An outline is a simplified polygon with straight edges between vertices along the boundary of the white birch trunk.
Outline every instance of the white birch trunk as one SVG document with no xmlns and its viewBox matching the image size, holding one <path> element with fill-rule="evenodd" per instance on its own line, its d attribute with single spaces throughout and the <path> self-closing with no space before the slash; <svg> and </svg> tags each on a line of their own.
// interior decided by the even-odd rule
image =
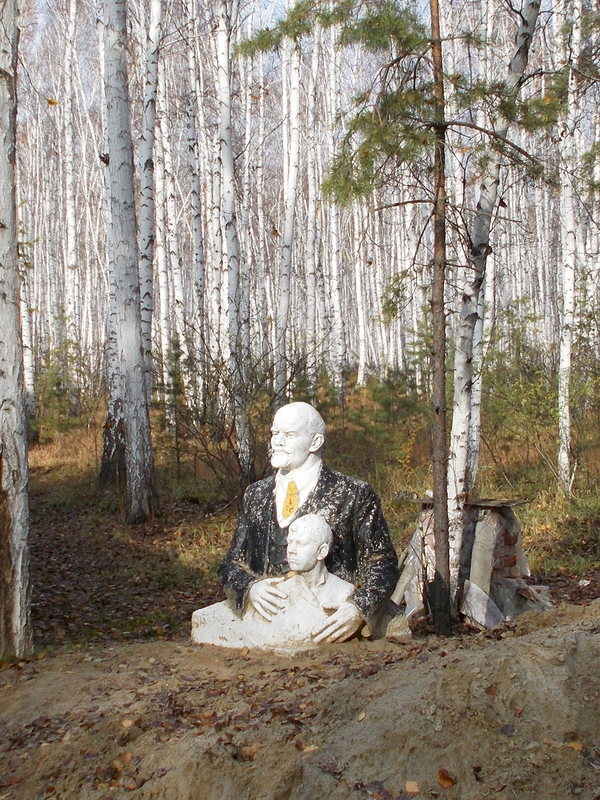
<svg viewBox="0 0 600 800">
<path fill-rule="evenodd" d="M 376 347 L 377 351 L 376 360 L 380 377 L 386 378 L 389 368 L 389 352 L 386 327 L 384 323 L 383 304 L 382 302 L 385 290 L 385 281 L 384 268 L 381 262 L 381 254 L 379 248 L 373 250 L 373 259 L 370 270 L 372 279 L 372 285 L 371 290 L 374 301 L 376 336 Z M 375 223 L 376 229 L 375 235 L 376 237 L 375 241 L 380 241 L 381 233 L 381 228 L 376 219 Z"/>
<path fill-rule="evenodd" d="M 73 118 L 74 114 L 74 88 L 73 84 L 76 19 L 76 0 L 68 0 L 68 18 L 65 55 L 65 106 L 63 110 L 64 128 L 64 170 L 66 229 L 65 309 L 66 334 L 69 348 L 79 344 L 81 327 L 80 310 L 80 267 L 78 263 L 75 193 L 74 140 Z"/>
<path fill-rule="evenodd" d="M 265 109 L 264 60 L 260 58 L 259 67 L 259 109 L 258 132 L 260 145 L 258 149 L 256 164 L 256 192 L 258 236 L 258 246 L 256 256 L 257 269 L 256 292 L 256 304 L 260 342 L 260 352 L 266 364 L 272 363 L 273 350 L 270 344 L 270 328 L 273 318 L 268 312 L 267 305 L 268 294 L 266 287 L 266 252 L 267 254 L 265 211 L 264 149 L 266 114 Z"/>
<path fill-rule="evenodd" d="M 290 291 L 291 269 L 299 166 L 300 142 L 300 49 L 295 45 L 291 47 L 290 58 L 289 119 L 289 140 L 284 142 L 284 168 L 288 168 L 284 175 L 284 196 L 285 200 L 284 219 L 277 316 L 277 344 L 275 386 L 276 403 L 284 404 L 287 379 L 287 356 L 286 341 L 290 304 Z"/>
<path fill-rule="evenodd" d="M 153 515 L 157 501 L 155 486 L 141 331 L 140 296 L 136 219 L 134 202 L 133 157 L 130 124 L 126 50 L 126 0 L 104 0 L 103 10 L 104 30 L 104 69 L 110 205 L 109 235 L 112 241 L 112 290 L 115 296 L 116 320 L 116 339 L 119 368 L 119 384 L 125 436 L 126 502 L 127 519 L 131 522 L 139 522 Z"/>
<path fill-rule="evenodd" d="M 156 271 L 158 279 L 156 284 L 159 315 L 161 382 L 162 400 L 166 404 L 171 386 L 171 380 L 169 372 L 169 356 L 172 340 L 170 290 L 169 274 L 166 249 L 165 199 L 163 159 L 161 141 L 157 139 L 155 151 L 155 169 L 154 173 L 155 183 L 156 210 L 155 229 L 156 233 L 155 243 Z"/>
<path fill-rule="evenodd" d="M 240 258 L 236 216 L 234 164 L 232 142 L 230 69 L 230 11 L 226 0 L 219 0 L 219 25 L 217 38 L 219 107 L 219 127 L 221 174 L 221 214 L 224 252 L 226 256 L 228 279 L 228 302 L 230 351 L 236 351 L 239 334 L 239 282 Z"/>
<path fill-rule="evenodd" d="M 189 387 L 190 355 L 188 340 L 188 329 L 183 274 L 177 223 L 178 218 L 174 171 L 171 147 L 171 138 L 168 114 L 168 99 L 166 90 L 165 71 L 164 64 L 160 62 L 158 72 L 158 87 L 160 114 L 160 133 L 163 158 L 164 186 L 166 201 L 165 209 L 166 235 L 171 273 L 173 293 L 173 309 L 174 325 L 172 331 L 177 337 L 171 341 L 172 354 L 179 356 L 179 366 L 185 387 Z"/>
<path fill-rule="evenodd" d="M 500 156 L 491 154 L 481 185 L 479 198 L 471 235 L 471 261 L 463 285 L 459 324 L 456 339 L 454 374 L 454 395 L 448 471 L 448 490 L 450 565 L 453 583 L 457 585 L 463 534 L 463 507 L 471 487 L 466 485 L 471 407 L 473 336 L 477 315 L 479 293 L 484 278 L 486 261 L 490 250 L 489 240 L 492 217 L 496 203 L 499 182 Z M 506 90 L 509 95 L 516 96 L 522 83 L 529 56 L 529 51 L 539 12 L 539 0 L 525 0 L 521 14 L 521 22 L 516 38 L 516 48 L 509 65 Z M 494 126 L 494 133 L 505 138 L 509 125 L 509 119 L 500 117 Z"/>
<path fill-rule="evenodd" d="M 210 324 L 209 337 L 210 353 L 213 371 L 218 371 L 223 357 L 221 351 L 222 284 L 223 268 L 223 244 L 221 224 L 221 166 L 220 143 L 217 138 L 213 148 L 212 176 L 211 185 L 211 233 L 212 237 L 211 260 Z"/>
<path fill-rule="evenodd" d="M 560 197 L 560 230 L 562 277 L 562 305 L 560 317 L 560 331 L 558 381 L 558 477 L 559 489 L 566 497 L 571 495 L 572 477 L 570 463 L 571 433 L 570 389 L 575 299 L 575 278 L 578 259 L 578 236 L 576 212 L 576 189 L 575 184 L 578 161 L 576 146 L 577 125 L 579 120 L 580 102 L 577 80 L 577 71 L 581 48 L 582 20 L 583 13 L 582 0 L 576 0 L 573 4 L 565 2 L 563 8 L 572 10 L 570 42 L 564 44 L 564 56 L 569 72 L 566 106 L 567 110 L 560 137 L 561 192 Z M 567 23 L 567 14 L 560 22 L 564 27 Z"/>
<path fill-rule="evenodd" d="M 21 276 L 20 311 L 22 334 L 24 377 L 24 396 L 25 412 L 28 419 L 34 419 L 36 411 L 36 405 L 34 387 L 35 374 L 33 348 L 33 340 L 29 278 L 27 266 Z"/>
<path fill-rule="evenodd" d="M 332 379 L 337 397 L 340 402 L 344 401 L 346 389 L 346 346 L 342 306 L 341 257 L 340 224 L 341 213 L 338 204 L 329 204 L 329 256 L 331 311 L 333 326 L 333 338 Z M 339 65 L 339 54 L 332 37 L 332 48 L 329 69 L 329 113 L 330 125 L 335 119 L 340 106 Z M 328 144 L 330 161 L 334 157 L 335 151 L 334 135 L 330 134 Z M 331 35 L 335 38 L 335 32 Z"/>
<path fill-rule="evenodd" d="M 204 344 L 205 340 L 204 321 L 205 263 L 202 223 L 202 206 L 201 202 L 202 190 L 200 179 L 200 155 L 197 134 L 197 118 L 198 87 L 196 51 L 196 38 L 197 34 L 195 20 L 194 3 L 188 0 L 186 8 L 191 40 L 187 45 L 188 61 L 188 107 L 187 126 L 188 148 L 191 188 L 193 270 L 195 294 L 194 321 L 194 329 L 197 352 L 197 369 L 192 377 L 195 393 L 195 404 L 200 405 L 202 400 L 205 370 Z"/>
<path fill-rule="evenodd" d="M 161 34 L 161 18 L 162 0 L 150 0 L 150 20 L 146 46 L 146 60 L 145 89 L 143 105 L 142 130 L 140 141 L 141 184 L 139 216 L 140 257 L 139 261 L 140 281 L 141 323 L 148 403 L 151 395 L 152 357 L 153 276 L 154 245 L 155 237 L 154 168 L 154 148 L 159 49 Z"/>
<path fill-rule="evenodd" d="M 367 341 L 366 336 L 366 313 L 363 289 L 363 275 L 365 268 L 362 243 L 363 235 L 363 202 L 354 204 L 354 262 L 355 296 L 358 327 L 358 364 L 356 384 L 357 388 L 363 388 L 366 384 Z"/>
<path fill-rule="evenodd" d="M 478 468 L 482 427 L 481 410 L 483 387 L 483 370 L 486 342 L 484 338 L 485 319 L 486 293 L 483 286 L 479 293 L 477 312 L 477 318 L 474 329 L 472 371 L 471 410 L 469 429 L 469 438 L 467 452 L 466 478 L 465 482 L 466 486 L 472 488 Z M 484 285 L 490 278 L 486 275 Z"/>
<path fill-rule="evenodd" d="M 306 265 L 307 299 L 306 347 L 308 381 L 311 395 L 316 398 L 319 360 L 317 349 L 317 281 L 316 277 L 317 261 L 317 201 L 318 193 L 316 168 L 317 150 L 317 86 L 319 70 L 321 30 L 318 25 L 314 32 L 311 59 L 311 70 L 309 75 L 307 136 L 308 140 L 307 165 L 308 201 L 307 218 Z"/>
<path fill-rule="evenodd" d="M 240 260 L 241 266 L 239 284 L 239 324 L 240 354 L 245 367 L 246 373 L 254 369 L 251 350 L 251 317 L 250 307 L 251 275 L 255 273 L 255 266 L 251 244 L 250 229 L 250 209 L 252 204 L 251 187 L 251 156 L 253 143 L 252 106 L 252 95 L 251 91 L 252 75 L 252 62 L 247 59 L 239 59 L 239 80 L 241 85 L 247 87 L 242 99 L 244 124 L 244 161 L 242 183 L 242 196 L 240 214 L 239 239 L 240 245 Z M 238 37 L 241 37 L 241 30 L 238 30 Z"/>
<path fill-rule="evenodd" d="M 103 174 L 104 182 L 103 204 L 107 225 L 106 247 L 107 251 L 107 291 L 108 299 L 105 329 L 106 341 L 105 359 L 106 363 L 107 413 L 104 427 L 102 460 L 98 480 L 98 486 L 102 489 L 114 484 L 120 497 L 126 490 L 125 436 L 123 417 L 122 388 L 118 353 L 117 334 L 117 305 L 115 292 L 114 271 L 115 256 L 114 251 L 115 242 L 109 234 L 111 209 L 111 182 L 109 173 L 106 169 Z M 103 9 L 100 5 L 97 23 L 102 100 L 102 127 L 104 136 L 103 163 L 107 163 L 108 156 L 107 129 L 107 105 L 104 88 L 106 84 L 105 77 L 105 46 Z"/>
<path fill-rule="evenodd" d="M 240 253 L 236 219 L 234 162 L 232 145 L 230 53 L 231 25 L 235 10 L 234 5 L 228 6 L 227 0 L 219 0 L 218 9 L 217 51 L 219 106 L 219 126 L 221 177 L 221 215 L 224 247 L 227 266 L 227 290 L 229 322 L 228 330 L 229 346 L 229 371 L 230 389 L 234 411 L 237 456 L 241 471 L 243 482 L 248 483 L 254 480 L 253 451 L 248 411 L 248 399 L 245 354 L 241 346 L 240 303 Z"/>
<path fill-rule="evenodd" d="M 32 651 L 32 638 L 29 605 L 29 552 L 28 545 L 29 521 L 27 448 L 23 388 L 23 360 L 19 312 L 19 288 L 15 180 L 16 116 L 17 105 L 16 94 L 17 46 L 16 6 L 13 0 L 6 0 L 0 10 L 0 136 L 2 143 L 0 150 L 0 324 L 0 409 L 0 657 L 12 655 L 22 658 Z"/>
</svg>

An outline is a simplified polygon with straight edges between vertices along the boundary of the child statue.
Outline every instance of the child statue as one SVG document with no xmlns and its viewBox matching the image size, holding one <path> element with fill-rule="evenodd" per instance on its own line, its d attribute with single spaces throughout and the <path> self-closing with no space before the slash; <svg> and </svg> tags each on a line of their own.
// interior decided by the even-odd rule
<svg viewBox="0 0 600 800">
<path fill-rule="evenodd" d="M 315 513 L 296 518 L 289 528 L 286 557 L 291 571 L 282 576 L 264 578 L 264 582 L 278 588 L 271 610 L 263 608 L 260 612 L 249 602 L 239 617 L 226 601 L 195 611 L 192 617 L 192 640 L 196 643 L 203 643 L 235 648 L 252 648 L 285 651 L 314 646 L 313 635 L 322 628 L 329 616 L 351 597 L 355 590 L 355 585 L 330 573 L 325 566 L 325 560 L 333 541 L 332 531 L 325 519 Z"/>
</svg>

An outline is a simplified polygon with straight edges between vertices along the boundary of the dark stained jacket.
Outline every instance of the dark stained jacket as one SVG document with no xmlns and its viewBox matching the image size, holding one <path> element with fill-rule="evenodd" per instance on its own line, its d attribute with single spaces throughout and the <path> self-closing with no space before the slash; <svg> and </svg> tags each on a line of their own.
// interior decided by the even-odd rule
<svg viewBox="0 0 600 800">
<path fill-rule="evenodd" d="M 297 513 L 297 517 L 309 514 L 321 514 L 332 528 L 334 541 L 325 563 L 330 572 L 355 584 L 358 588 L 352 599 L 368 620 L 372 619 L 388 600 L 398 580 L 398 562 L 378 498 L 371 487 L 366 483 L 334 471 L 323 464 L 317 483 Z M 219 575 L 228 596 L 239 612 L 243 609 L 249 586 L 259 579 L 286 573 L 289 569 L 286 552 L 287 544 L 287 529 L 279 528 L 275 504 L 275 477 L 271 476 L 249 486 L 245 493 L 235 533 L 229 550 L 219 569 Z"/>
</svg>

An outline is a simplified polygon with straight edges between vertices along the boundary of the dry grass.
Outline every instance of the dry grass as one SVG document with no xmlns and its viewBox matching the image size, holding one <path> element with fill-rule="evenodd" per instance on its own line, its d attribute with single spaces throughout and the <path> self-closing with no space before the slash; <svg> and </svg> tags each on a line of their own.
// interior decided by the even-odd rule
<svg viewBox="0 0 600 800">
<path fill-rule="evenodd" d="M 45 644 L 170 635 L 187 629 L 192 609 L 222 597 L 215 571 L 230 541 L 236 518 L 235 500 L 224 496 L 191 441 L 182 445 L 178 464 L 168 435 L 155 435 L 156 468 L 161 500 L 160 515 L 143 526 L 124 526 L 118 500 L 112 492 L 99 493 L 96 484 L 102 449 L 102 424 L 98 423 L 57 433 L 42 444 L 34 444 L 30 449 L 33 599 L 37 641 Z M 489 450 L 482 453 L 479 496 L 527 498 L 532 502 L 516 510 L 524 531 L 525 545 L 534 573 L 542 577 L 558 573 L 578 579 L 600 570 L 600 504 L 588 459 L 586 483 L 579 483 L 575 500 L 560 498 L 552 489 L 555 482 L 542 457 L 513 439 L 501 449 L 502 458 L 491 459 Z M 350 394 L 344 413 L 334 409 L 324 411 L 330 427 L 325 459 L 334 468 L 369 481 L 380 495 L 396 548 L 400 553 L 415 530 L 418 514 L 416 505 L 398 498 L 422 494 L 432 486 L 427 415 L 417 410 L 400 419 L 383 412 L 367 391 Z"/>
<path fill-rule="evenodd" d="M 96 483 L 101 453 L 101 428 L 79 428 L 55 434 L 51 441 L 33 445 L 30 452 L 31 560 L 33 618 L 36 644 L 45 648 L 110 640 L 165 637 L 187 633 L 193 609 L 223 598 L 216 576 L 216 569 L 230 540 L 235 522 L 235 509 L 219 510 L 201 502 L 197 496 L 182 500 L 181 493 L 169 491 L 170 480 L 160 455 L 157 471 L 161 485 L 161 509 L 157 518 L 139 526 L 125 526 L 115 492 L 98 492 Z M 189 473 L 185 473 L 188 488 L 192 483 Z"/>
<path fill-rule="evenodd" d="M 525 543 L 533 571 L 542 574 L 557 572 L 564 572 L 581 577 L 600 568 L 600 498 L 595 494 L 586 493 L 570 500 L 547 491 L 542 491 L 522 516 Z"/>
<path fill-rule="evenodd" d="M 77 478 L 83 474 L 91 476 L 98 473 L 102 451 L 102 426 L 97 423 L 87 426 L 82 426 L 63 431 L 58 431 L 41 443 L 33 443 L 29 449 L 29 468 L 38 484 L 51 484 Z"/>
</svg>

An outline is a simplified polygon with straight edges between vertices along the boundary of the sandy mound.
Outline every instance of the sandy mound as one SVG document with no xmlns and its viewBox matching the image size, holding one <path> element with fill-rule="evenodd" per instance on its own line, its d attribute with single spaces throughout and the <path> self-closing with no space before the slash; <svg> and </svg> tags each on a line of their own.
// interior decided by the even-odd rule
<svg viewBox="0 0 600 800">
<path fill-rule="evenodd" d="M 309 800 L 359 797 L 386 800 L 437 796 L 465 800 L 528 798 L 548 800 L 577 796 L 585 800 L 600 798 L 600 600 L 586 607 L 563 605 L 550 613 L 521 617 L 516 628 L 497 638 L 482 635 L 445 640 L 433 638 L 401 644 L 356 642 L 293 657 L 259 656 L 171 642 L 140 643 L 69 653 L 3 670 L 0 674 L 0 799 L 30 800 L 55 797 L 67 800 L 104 800 L 137 797 L 146 800 Z"/>
</svg>

